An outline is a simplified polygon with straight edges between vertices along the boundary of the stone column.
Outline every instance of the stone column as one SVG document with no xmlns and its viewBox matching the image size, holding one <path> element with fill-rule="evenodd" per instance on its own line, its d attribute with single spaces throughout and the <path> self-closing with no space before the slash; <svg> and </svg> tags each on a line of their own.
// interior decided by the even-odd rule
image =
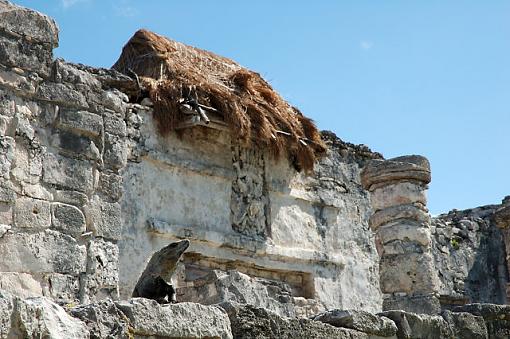
<svg viewBox="0 0 510 339">
<path fill-rule="evenodd" d="M 376 234 L 376 241 L 378 252 L 380 256 L 380 284 L 384 297 L 383 310 L 400 309 L 412 312 L 434 314 L 440 311 L 438 288 L 438 278 L 435 270 L 431 247 L 430 217 L 426 205 L 426 191 L 431 178 L 429 161 L 421 156 L 412 155 L 399 157 L 387 160 L 373 160 L 366 165 L 361 174 L 363 187 L 370 192 L 373 214 L 370 219 L 370 226 Z"/>
<path fill-rule="evenodd" d="M 493 220 L 497 227 L 501 230 L 505 244 L 507 270 L 510 274 L 510 196 L 507 196 L 504 200 L 503 198 L 502 206 L 495 211 L 493 216 Z M 510 300 L 510 284 L 507 284 L 506 290 L 506 294 L 507 304 Z"/>
</svg>

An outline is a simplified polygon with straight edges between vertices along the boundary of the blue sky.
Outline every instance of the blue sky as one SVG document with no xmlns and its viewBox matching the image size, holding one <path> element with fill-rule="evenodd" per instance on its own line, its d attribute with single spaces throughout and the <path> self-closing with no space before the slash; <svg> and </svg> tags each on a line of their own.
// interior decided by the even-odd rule
<svg viewBox="0 0 510 339">
<path fill-rule="evenodd" d="M 388 158 L 405 154 L 420 154 L 428 157 L 432 166 L 432 181 L 429 192 L 429 209 L 434 215 L 454 208 L 461 209 L 500 202 L 505 195 L 510 195 L 510 1 L 397 1 L 268 1 L 215 1 L 55 0 L 39 1 L 19 0 L 13 2 L 41 11 L 55 18 L 60 28 L 60 45 L 55 54 L 69 61 L 110 68 L 118 57 L 122 47 L 136 30 L 143 27 L 185 43 L 229 57 L 262 74 L 285 98 L 315 120 L 320 128 L 332 130 L 344 140 L 368 145 Z"/>
</svg>

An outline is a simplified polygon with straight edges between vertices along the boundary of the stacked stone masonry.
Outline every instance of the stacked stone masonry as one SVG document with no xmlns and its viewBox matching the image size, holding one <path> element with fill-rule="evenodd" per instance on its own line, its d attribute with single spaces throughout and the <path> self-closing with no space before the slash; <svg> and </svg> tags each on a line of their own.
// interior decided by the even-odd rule
<svg viewBox="0 0 510 339">
<path fill-rule="evenodd" d="M 125 126 L 126 96 L 115 90 L 105 90 L 97 78 L 61 60 L 52 60 L 52 49 L 58 45 L 58 29 L 53 20 L 36 12 L 0 2 L 0 56 L 0 147 L 0 222 L 1 226 L 0 253 L 0 287 L 20 292 L 24 296 L 46 295 L 62 304 L 93 301 L 105 297 L 118 298 L 118 248 L 115 242 L 120 238 L 121 221 L 120 203 L 122 179 L 119 173 L 126 164 L 127 150 L 125 136 L 119 135 L 120 129 L 111 129 L 111 120 Z M 106 96 L 116 99 L 105 100 Z"/>
<path fill-rule="evenodd" d="M 142 105 L 130 101 L 121 89 L 134 80 L 114 71 L 73 64 L 53 58 L 52 50 L 58 45 L 58 28 L 53 20 L 42 14 L 0 0 L 0 338 L 32 337 L 79 338 L 209 337 L 216 338 L 501 338 L 509 335 L 510 313 L 507 303 L 510 203 L 508 198 L 501 204 L 448 213 L 431 219 L 427 209 L 426 190 L 431 178 L 429 161 L 417 155 L 385 160 L 365 146 L 346 143 L 328 131 L 321 134 L 328 147 L 326 155 L 316 162 L 313 174 L 298 173 L 287 160 L 275 158 L 261 150 L 240 147 L 228 132 L 196 127 L 162 137 L 156 131 L 149 100 Z M 174 277 L 179 304 L 162 306 L 150 300 L 129 296 L 151 253 L 182 237 L 192 242 Z"/>
<path fill-rule="evenodd" d="M 439 312 L 440 308 L 438 297 L 438 280 L 435 272 L 431 241 L 431 224 L 430 217 L 426 208 L 426 197 L 425 192 L 431 179 L 429 162 L 422 156 L 406 156 L 385 160 L 373 160 L 364 169 L 362 180 L 364 187 L 370 191 L 372 207 L 374 212 L 370 219 L 371 228 L 376 232 L 376 240 L 381 258 L 380 265 L 381 289 L 385 296 L 383 309 L 403 309 L 411 312 L 434 314 Z"/>
</svg>

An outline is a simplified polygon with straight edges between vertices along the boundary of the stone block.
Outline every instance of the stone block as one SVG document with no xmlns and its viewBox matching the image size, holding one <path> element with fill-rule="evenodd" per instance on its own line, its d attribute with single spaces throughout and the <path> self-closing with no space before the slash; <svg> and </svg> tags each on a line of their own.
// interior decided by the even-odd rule
<svg viewBox="0 0 510 339">
<path fill-rule="evenodd" d="M 127 162 L 127 152 L 128 154 L 127 144 L 125 138 L 120 137 L 109 133 L 105 133 L 105 140 L 104 157 L 103 159 L 106 167 L 111 169 L 118 170 L 126 166 Z"/>
<path fill-rule="evenodd" d="M 11 205 L 4 203 L 0 203 L 0 224 L 6 225 L 7 226 L 13 224 L 13 209 Z"/>
<path fill-rule="evenodd" d="M 47 183 L 55 185 L 60 188 L 65 188 L 82 192 L 89 192 L 93 191 L 94 183 L 93 169 L 91 165 L 88 161 L 67 158 L 54 154 L 48 153 L 44 155 L 43 164 L 43 181 Z"/>
<path fill-rule="evenodd" d="M 57 190 L 54 194 L 54 199 L 55 201 L 60 202 L 67 204 L 76 206 L 81 207 L 85 206 L 88 202 L 89 201 L 87 195 L 83 193 L 77 191 L 63 190 Z"/>
<path fill-rule="evenodd" d="M 380 240 L 382 244 L 385 244 L 397 240 L 415 242 L 425 247 L 429 245 L 431 241 L 431 235 L 430 228 L 422 227 L 419 225 L 408 222 L 402 221 L 404 222 L 394 223 L 379 227 L 377 232 L 377 236 Z"/>
<path fill-rule="evenodd" d="M 104 124 L 105 132 L 115 135 L 123 137 L 127 137 L 127 131 L 126 122 L 122 119 L 114 115 L 106 115 L 104 118 Z"/>
<path fill-rule="evenodd" d="M 123 191 L 123 177 L 119 175 L 112 173 L 105 172 L 101 172 L 99 177 L 99 181 L 98 190 L 102 195 L 106 197 L 108 201 L 113 202 L 117 202 L 122 197 Z"/>
<path fill-rule="evenodd" d="M 81 136 L 69 131 L 61 131 L 52 135 L 51 140 L 52 145 L 60 149 L 60 153 L 73 158 L 78 158 L 94 160 L 100 160 L 101 156 L 101 151 L 102 145 L 99 139 L 95 141 L 87 136 Z"/>
<path fill-rule="evenodd" d="M 10 179 L 10 173 L 11 165 L 14 159 L 15 153 L 15 143 L 14 139 L 8 136 L 0 136 L 0 178 Z"/>
<path fill-rule="evenodd" d="M 99 115 L 85 111 L 63 110 L 60 113 L 58 126 L 61 128 L 73 130 L 93 137 L 97 137 L 102 134 L 103 128 L 103 118 Z"/>
<path fill-rule="evenodd" d="M 380 315 L 384 316 L 394 321 L 398 328 L 397 335 L 398 338 L 417 338 L 426 339 L 449 338 L 454 338 L 452 330 L 447 322 L 442 317 L 435 315 L 430 315 L 418 314 L 397 310 L 393 311 L 381 312 Z"/>
<path fill-rule="evenodd" d="M 78 306 L 69 310 L 69 312 L 72 316 L 86 322 L 92 338 L 114 338 L 127 339 L 132 337 L 129 321 L 121 311 L 117 307 L 111 299 L 105 299 L 94 303 Z"/>
<path fill-rule="evenodd" d="M 370 218 L 370 227 L 375 231 L 379 226 L 384 225 L 397 220 L 402 219 L 412 220 L 418 223 L 430 223 L 430 218 L 427 212 L 420 208 L 414 205 L 401 205 L 388 208 L 375 212 Z"/>
<path fill-rule="evenodd" d="M 14 214 L 14 222 L 15 226 L 20 228 L 43 229 L 50 227 L 51 223 L 50 203 L 46 201 L 24 197 L 16 199 Z"/>
<path fill-rule="evenodd" d="M 45 82 L 39 85 L 36 91 L 35 95 L 38 99 L 50 102 L 59 104 L 65 107 L 72 107 L 82 109 L 87 109 L 89 106 L 84 95 L 80 92 L 64 84 L 58 83 Z"/>
<path fill-rule="evenodd" d="M 226 310 L 230 320 L 233 337 L 241 339 L 248 338 L 292 338 L 296 339 L 319 338 L 331 338 L 368 339 L 370 336 L 362 332 L 350 329 L 336 327 L 317 321 L 306 319 L 284 318 L 262 308 L 258 308 L 248 305 L 222 304 L 221 306 Z"/>
<path fill-rule="evenodd" d="M 39 184 L 32 184 L 24 182 L 20 182 L 21 190 L 21 194 L 35 199 L 51 201 L 53 198 L 51 192 L 46 189 L 46 188 Z"/>
<path fill-rule="evenodd" d="M 26 76 L 21 75 L 11 71 L 0 69 L 0 86 L 4 87 L 9 88 L 16 91 L 21 91 L 27 94 L 34 94 L 36 87 L 36 82 Z M 5 44 L 4 46 L 0 46 L 0 55 L 2 52 L 2 47 L 6 48 Z M 0 44 L 2 44 L 2 39 L 0 36 Z M 16 59 L 20 58 L 19 54 Z M 27 58 L 21 56 L 22 59 Z"/>
<path fill-rule="evenodd" d="M 461 312 L 459 313 L 455 313 L 448 311 L 444 311 L 441 315 L 450 325 L 453 330 L 454 337 L 457 338 L 482 339 L 489 338 L 487 330 L 483 317 Z"/>
<path fill-rule="evenodd" d="M 360 331 L 369 334 L 381 337 L 394 337 L 397 331 L 397 327 L 393 321 L 383 316 L 375 315 L 365 311 L 349 310 L 330 310 L 310 318 L 315 321 L 318 321 L 329 324 L 336 327 L 348 328 Z"/>
<path fill-rule="evenodd" d="M 41 45 L 27 43 L 26 41 L 19 39 L 10 37 L 0 36 L 0 63 L 6 66 L 14 68 L 19 68 L 34 72 L 46 78 L 49 76 L 50 70 L 50 65 L 52 58 L 52 51 Z M 24 91 L 29 94 L 33 94 L 35 89 L 33 85 L 26 86 L 27 83 L 23 83 L 23 86 L 19 88 L 10 87 L 18 91 Z"/>
<path fill-rule="evenodd" d="M 10 329 L 10 333 L 13 337 L 20 338 L 68 338 L 76 339 L 81 338 L 85 339 L 89 338 L 89 333 L 85 324 L 81 321 L 67 314 L 64 309 L 46 297 L 36 297 L 38 298 L 16 299 L 14 303 L 14 312 L 17 321 L 10 325 L 14 326 Z"/>
<path fill-rule="evenodd" d="M 83 278 L 84 288 L 82 299 L 85 303 L 107 297 L 114 299 L 118 299 L 118 259 L 119 251 L 117 245 L 102 239 L 97 239 L 89 242 L 87 250 L 87 275 Z"/>
<path fill-rule="evenodd" d="M 12 34 L 21 36 L 28 41 L 34 43 L 47 45 L 47 48 L 51 49 L 58 46 L 58 28 L 54 20 L 45 15 L 33 10 L 15 5 L 9 2 L 3 1 L 0 4 L 0 28 Z"/>
<path fill-rule="evenodd" d="M 45 275 L 46 284 L 42 286 L 44 295 L 49 297 L 60 304 L 65 304 L 74 303 L 79 301 L 80 285 L 79 279 L 77 276 L 56 273 L 52 273 Z"/>
<path fill-rule="evenodd" d="M 12 272 L 2 272 L 0 275 L 0 289 L 8 292 L 16 296 L 23 298 L 34 297 L 43 295 L 43 291 L 40 282 L 35 279 L 31 275 L 26 273 Z"/>
<path fill-rule="evenodd" d="M 387 208 L 392 206 L 419 203 L 425 207 L 427 204 L 427 200 L 425 187 L 423 185 L 419 185 L 413 182 L 396 182 L 392 184 L 374 189 L 371 193 L 371 201 L 374 212 L 376 211 Z"/>
<path fill-rule="evenodd" d="M 16 197 L 16 193 L 13 188 L 11 183 L 8 181 L 4 183 L 3 184 L 1 179 L 0 181 L 0 202 L 6 203 L 7 204 L 11 204 L 15 202 Z"/>
<path fill-rule="evenodd" d="M 101 90 L 101 84 L 99 80 L 92 74 L 87 72 L 80 69 L 75 65 L 71 63 L 66 62 L 62 59 L 59 58 L 54 61 L 53 65 L 54 77 L 56 82 L 61 82 L 74 84 L 88 89 Z"/>
<path fill-rule="evenodd" d="M 40 149 L 36 149 L 24 147 L 16 147 L 15 154 L 15 158 L 11 170 L 11 174 L 17 181 L 32 184 L 37 184 L 40 179 L 42 171 L 42 154 L 40 153 Z"/>
<path fill-rule="evenodd" d="M 76 237 L 83 233 L 86 229 L 86 225 L 85 218 L 81 210 L 74 206 L 60 203 L 54 203 L 51 205 L 52 215 L 52 224 L 53 228 Z"/>
<path fill-rule="evenodd" d="M 371 191 L 374 189 L 383 185 L 390 184 L 400 181 L 414 181 L 423 185 L 428 184 L 431 179 L 430 165 L 428 161 L 424 156 L 412 155 L 410 156 L 404 156 L 386 160 L 371 160 L 363 169 L 361 176 L 361 181 L 364 188 Z"/>
<path fill-rule="evenodd" d="M 9 293 L 0 289 L 0 338 L 8 338 L 9 333 L 11 328 L 11 320 L 12 314 L 14 310 L 14 297 Z"/>
<path fill-rule="evenodd" d="M 113 90 L 102 91 L 100 99 L 101 103 L 107 108 L 113 110 L 113 111 L 124 115 L 126 109 L 126 105 L 124 104 L 124 100 L 125 94 L 115 89 Z"/>
<path fill-rule="evenodd" d="M 121 237 L 122 220 L 121 219 L 121 208 L 119 203 L 110 203 L 104 201 L 97 196 L 93 196 L 90 200 L 88 205 L 86 206 L 85 211 L 89 226 L 96 236 L 108 239 L 119 240 Z"/>
<path fill-rule="evenodd" d="M 232 338 L 232 334 L 229 319 L 225 313 L 215 306 L 209 306 L 193 303 L 186 303 L 170 304 L 163 306 L 159 305 L 156 301 L 142 298 L 134 298 L 127 301 L 120 301 L 115 303 L 118 308 L 126 315 L 131 324 L 133 333 L 138 336 L 170 337 L 171 338 Z"/>
<path fill-rule="evenodd" d="M 454 308 L 452 312 L 466 312 L 482 318 L 484 319 L 486 325 L 489 338 L 510 338 L 510 305 L 482 304 L 469 304 Z"/>
<path fill-rule="evenodd" d="M 0 240 L 0 272 L 60 273 L 77 275 L 85 271 L 86 265 L 86 249 L 84 245 L 79 245 L 75 239 L 67 235 L 48 229 L 38 233 L 6 233 Z"/>
<path fill-rule="evenodd" d="M 410 294 L 424 294 L 431 293 L 437 290 L 438 283 L 436 270 L 434 268 L 432 256 L 428 253 L 410 253 L 399 255 L 383 256 L 380 265 L 380 279 L 381 289 L 383 293 L 389 293 L 404 292 Z"/>
<path fill-rule="evenodd" d="M 432 294 L 426 295 L 390 295 L 384 298 L 383 303 L 383 310 L 402 310 L 407 312 L 411 312 L 419 314 L 425 314 L 434 315 L 438 314 L 441 310 L 441 305 L 439 300 L 436 296 Z"/>
</svg>

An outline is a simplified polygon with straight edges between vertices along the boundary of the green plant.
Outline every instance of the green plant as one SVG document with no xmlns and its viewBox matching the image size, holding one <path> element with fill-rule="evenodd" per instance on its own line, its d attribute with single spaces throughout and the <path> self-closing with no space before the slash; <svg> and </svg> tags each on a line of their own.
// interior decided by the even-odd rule
<svg viewBox="0 0 510 339">
<path fill-rule="evenodd" d="M 456 238 L 454 238 L 450 240 L 450 243 L 453 249 L 458 250 L 460 246 L 459 240 Z"/>
</svg>

